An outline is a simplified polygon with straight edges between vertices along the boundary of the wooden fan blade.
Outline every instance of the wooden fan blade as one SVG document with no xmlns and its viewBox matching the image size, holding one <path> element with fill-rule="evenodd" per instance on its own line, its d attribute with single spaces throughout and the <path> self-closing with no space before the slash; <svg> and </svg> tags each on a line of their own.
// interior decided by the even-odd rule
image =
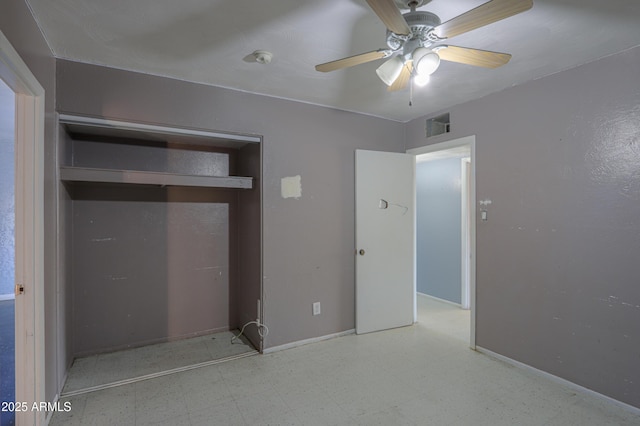
<svg viewBox="0 0 640 426">
<path fill-rule="evenodd" d="M 396 91 L 405 89 L 410 81 L 411 75 L 413 68 L 412 61 L 407 61 L 400 74 L 396 80 L 386 89 L 389 91 Z"/>
<path fill-rule="evenodd" d="M 439 46 L 433 50 L 435 50 L 442 60 L 489 68 L 496 68 L 506 64 L 511 58 L 510 54 L 461 47 L 453 46 Z"/>
<path fill-rule="evenodd" d="M 314 66 L 316 70 L 322 72 L 328 72 L 357 65 L 386 57 L 387 55 L 387 51 L 383 49 L 381 50 L 373 51 L 325 63 Z"/>
<path fill-rule="evenodd" d="M 410 34 L 411 31 L 407 23 L 399 9 L 396 6 L 393 0 L 367 0 L 367 2 L 371 8 L 390 31 L 396 34 L 406 35 Z"/>
<path fill-rule="evenodd" d="M 441 38 L 450 38 L 512 16 L 525 11 L 531 8 L 533 4 L 533 0 L 491 0 L 434 28 L 434 34 Z"/>
</svg>

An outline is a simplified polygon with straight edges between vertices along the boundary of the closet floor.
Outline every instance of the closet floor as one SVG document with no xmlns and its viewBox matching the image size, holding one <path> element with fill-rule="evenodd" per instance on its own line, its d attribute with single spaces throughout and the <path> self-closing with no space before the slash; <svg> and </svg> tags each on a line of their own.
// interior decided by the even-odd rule
<svg viewBox="0 0 640 426">
<path fill-rule="evenodd" d="M 158 376 L 171 372 L 190 369 L 192 367 L 218 363 L 228 359 L 233 359 L 258 353 L 250 343 L 243 336 L 231 342 L 233 335 L 239 332 L 235 330 L 186 339 L 156 344 L 114 352 L 89 356 L 75 359 L 69 373 L 61 396 L 78 394 L 98 388 L 106 387 L 133 382 L 142 378 Z"/>
</svg>

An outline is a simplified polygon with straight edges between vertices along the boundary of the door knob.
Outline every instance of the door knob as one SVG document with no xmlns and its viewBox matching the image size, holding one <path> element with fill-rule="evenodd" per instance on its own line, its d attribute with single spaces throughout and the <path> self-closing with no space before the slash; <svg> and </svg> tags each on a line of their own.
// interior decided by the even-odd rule
<svg viewBox="0 0 640 426">
<path fill-rule="evenodd" d="M 360 249 L 359 252 L 360 255 L 363 256 L 365 255 L 365 251 L 364 249 Z"/>
</svg>

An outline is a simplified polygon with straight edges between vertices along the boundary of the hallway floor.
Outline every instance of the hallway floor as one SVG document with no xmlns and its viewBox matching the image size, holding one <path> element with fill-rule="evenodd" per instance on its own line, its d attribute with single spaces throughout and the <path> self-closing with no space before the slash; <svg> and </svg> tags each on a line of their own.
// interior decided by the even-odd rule
<svg viewBox="0 0 640 426">
<path fill-rule="evenodd" d="M 485 425 L 489 426 L 538 425 L 578 426 L 593 425 L 640 425 L 640 416 L 588 394 L 581 393 L 533 373 L 491 358 L 468 348 L 469 312 L 420 296 L 419 301 L 419 323 L 414 326 L 363 335 L 351 335 L 270 354 L 251 357 L 64 399 L 71 402 L 71 412 L 54 414 L 51 425 L 368 425 Z"/>
</svg>

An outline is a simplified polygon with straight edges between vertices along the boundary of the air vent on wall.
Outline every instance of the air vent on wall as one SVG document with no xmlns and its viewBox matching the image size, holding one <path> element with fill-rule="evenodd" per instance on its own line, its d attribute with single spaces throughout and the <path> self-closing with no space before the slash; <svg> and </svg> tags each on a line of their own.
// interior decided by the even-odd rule
<svg viewBox="0 0 640 426">
<path fill-rule="evenodd" d="M 446 113 L 439 116 L 432 118 L 426 120 L 426 138 L 436 136 L 450 132 L 450 113 Z"/>
</svg>

